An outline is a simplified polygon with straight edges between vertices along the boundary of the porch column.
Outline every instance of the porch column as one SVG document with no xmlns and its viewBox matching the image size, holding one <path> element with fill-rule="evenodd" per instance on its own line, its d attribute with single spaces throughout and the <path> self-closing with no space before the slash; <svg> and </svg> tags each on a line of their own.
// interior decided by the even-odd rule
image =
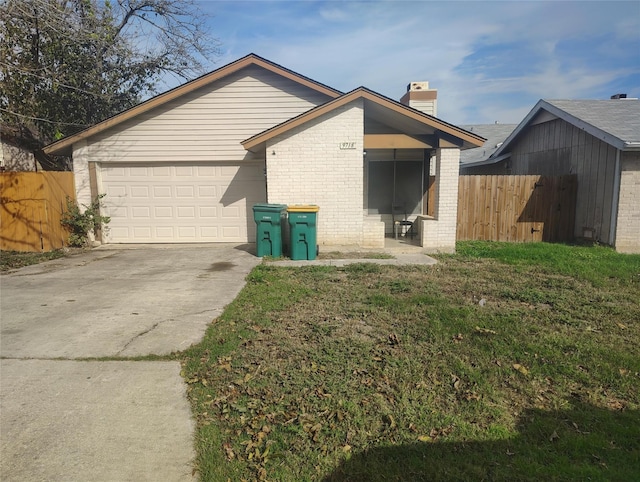
<svg viewBox="0 0 640 482">
<path fill-rule="evenodd" d="M 459 165 L 460 153 L 459 148 L 437 148 L 435 159 L 436 163 L 435 190 L 436 207 L 433 218 L 422 219 L 421 234 L 421 243 L 427 252 L 436 252 L 451 253 L 455 252 L 457 214 Z"/>
</svg>

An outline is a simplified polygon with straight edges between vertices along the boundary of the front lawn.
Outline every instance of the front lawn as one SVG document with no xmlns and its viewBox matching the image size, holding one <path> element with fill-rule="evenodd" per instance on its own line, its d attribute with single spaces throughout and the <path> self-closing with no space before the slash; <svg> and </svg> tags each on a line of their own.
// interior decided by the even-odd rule
<svg viewBox="0 0 640 482">
<path fill-rule="evenodd" d="M 436 266 L 398 267 L 362 263 L 347 266 L 291 268 L 262 265 L 253 270 L 242 293 L 210 327 L 204 341 L 184 354 L 184 372 L 197 425 L 198 467 L 202 480 L 344 481 L 433 480 L 635 480 L 640 469 L 640 256 L 620 255 L 607 248 L 536 244 L 471 243 L 460 243 L 457 256 L 440 256 Z"/>
</svg>

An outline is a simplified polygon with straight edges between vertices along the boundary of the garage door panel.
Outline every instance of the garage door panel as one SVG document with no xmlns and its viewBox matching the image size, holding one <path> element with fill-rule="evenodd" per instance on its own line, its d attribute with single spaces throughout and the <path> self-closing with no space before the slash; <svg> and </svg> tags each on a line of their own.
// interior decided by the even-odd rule
<svg viewBox="0 0 640 482">
<path fill-rule="evenodd" d="M 209 218 L 214 219 L 218 217 L 218 211 L 216 207 L 210 206 L 201 206 L 199 209 L 199 217 L 202 218 Z"/>
<path fill-rule="evenodd" d="M 198 196 L 201 198 L 212 198 L 216 197 L 216 187 L 212 185 L 208 185 L 204 186 L 198 186 Z"/>
<path fill-rule="evenodd" d="M 153 197 L 158 198 L 164 198 L 171 199 L 172 197 L 172 191 L 171 186 L 153 185 L 152 187 Z"/>
<path fill-rule="evenodd" d="M 175 196 L 179 198 L 195 198 L 195 193 L 194 188 L 195 187 L 191 186 L 180 185 L 175 187 Z"/>
<path fill-rule="evenodd" d="M 171 227 L 156 227 L 155 230 L 155 235 L 158 240 L 163 240 L 170 241 L 174 239 L 175 235 L 174 229 Z"/>
<path fill-rule="evenodd" d="M 242 242 L 253 241 L 255 237 L 255 224 L 252 218 L 251 205 L 265 201 L 265 186 L 262 166 L 257 164 L 238 166 L 228 165 L 160 166 L 103 166 L 101 171 L 102 192 L 107 194 L 104 200 L 107 215 L 112 218 L 105 235 L 107 242 L 140 243 L 167 242 Z"/>
<path fill-rule="evenodd" d="M 218 228 L 213 226 L 209 226 L 211 227 L 201 227 L 200 229 L 200 233 L 201 237 L 206 238 L 219 238 Z"/>
<path fill-rule="evenodd" d="M 104 191 L 107 196 L 112 199 L 126 196 L 127 192 L 126 186 L 122 185 L 109 185 L 107 189 Z"/>
<path fill-rule="evenodd" d="M 240 231 L 238 227 L 231 226 L 227 226 L 222 228 L 223 233 L 222 238 L 231 240 L 235 239 L 240 236 Z"/>
<path fill-rule="evenodd" d="M 197 175 L 200 177 L 214 177 L 215 175 L 215 167 L 213 166 L 197 166 Z"/>
<path fill-rule="evenodd" d="M 129 174 L 132 178 L 147 178 L 149 175 L 148 168 L 144 167 L 139 167 L 141 168 L 135 169 L 130 171 Z"/>
<path fill-rule="evenodd" d="M 170 178 L 171 176 L 171 167 L 169 166 L 156 166 L 151 168 L 152 170 L 152 176 L 155 178 L 162 178 L 160 177 Z"/>
<path fill-rule="evenodd" d="M 136 226 L 134 227 L 133 228 L 133 236 L 137 238 L 151 238 L 151 227 L 149 226 Z"/>
<path fill-rule="evenodd" d="M 177 217 L 180 218 L 187 218 L 191 219 L 195 218 L 195 207 L 193 206 L 179 206 L 177 209 Z"/>
<path fill-rule="evenodd" d="M 155 206 L 154 209 L 154 217 L 157 219 L 169 219 L 173 218 L 173 211 L 171 206 Z"/>
<path fill-rule="evenodd" d="M 151 215 L 150 208 L 146 206 L 142 207 L 133 207 L 131 211 L 133 219 L 134 218 L 150 219 Z"/>
<path fill-rule="evenodd" d="M 176 176 L 181 177 L 192 177 L 194 176 L 193 167 L 189 166 L 176 166 L 175 169 Z"/>
<path fill-rule="evenodd" d="M 141 198 L 145 200 L 147 200 L 150 196 L 150 191 L 149 186 L 133 185 L 134 186 L 130 186 L 130 196 L 133 198 Z"/>
</svg>

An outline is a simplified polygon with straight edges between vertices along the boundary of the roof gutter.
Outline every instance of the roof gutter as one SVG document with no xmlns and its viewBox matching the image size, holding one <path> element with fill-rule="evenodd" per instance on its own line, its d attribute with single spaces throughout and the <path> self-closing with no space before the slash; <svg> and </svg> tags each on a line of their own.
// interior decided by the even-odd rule
<svg viewBox="0 0 640 482">
<path fill-rule="evenodd" d="M 465 163 L 460 165 L 460 167 L 465 168 L 475 167 L 495 164 L 511 157 L 511 152 L 500 155 L 494 158 L 490 157 L 486 159 L 481 161 L 477 161 L 470 163 Z"/>
<path fill-rule="evenodd" d="M 640 142 L 630 141 L 625 141 L 624 145 L 625 145 L 624 149 L 622 150 L 627 151 L 633 151 L 640 150 Z"/>
</svg>

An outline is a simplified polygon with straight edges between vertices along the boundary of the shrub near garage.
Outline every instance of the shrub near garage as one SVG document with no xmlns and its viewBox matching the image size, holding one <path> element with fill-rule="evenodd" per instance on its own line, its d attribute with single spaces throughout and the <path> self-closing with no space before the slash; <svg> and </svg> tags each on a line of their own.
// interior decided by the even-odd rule
<svg viewBox="0 0 640 482">
<path fill-rule="evenodd" d="M 102 206 L 101 201 L 106 195 L 102 194 L 94 198 L 92 202 L 88 205 L 83 205 L 85 209 L 81 210 L 77 202 L 67 197 L 67 209 L 63 214 L 61 222 L 62 226 L 69 230 L 70 234 L 68 239 L 70 246 L 77 247 L 87 246 L 89 239 L 89 233 L 96 235 L 101 228 L 110 222 L 110 217 L 101 215 L 100 210 Z"/>
</svg>

